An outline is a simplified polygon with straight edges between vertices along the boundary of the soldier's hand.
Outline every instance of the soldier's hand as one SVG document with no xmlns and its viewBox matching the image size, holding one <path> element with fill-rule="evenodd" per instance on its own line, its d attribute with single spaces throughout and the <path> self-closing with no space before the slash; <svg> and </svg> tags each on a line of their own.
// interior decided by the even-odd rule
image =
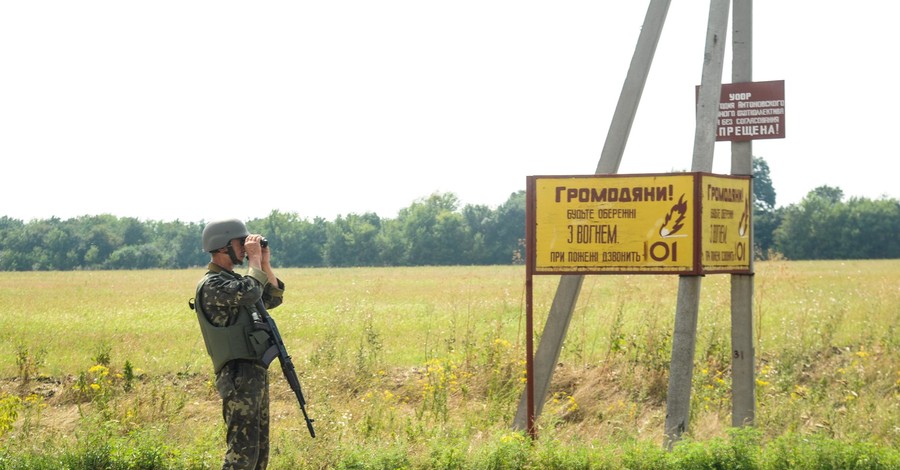
<svg viewBox="0 0 900 470">
<path fill-rule="evenodd" d="M 244 249 L 246 253 L 248 258 L 257 258 L 261 257 L 263 250 L 259 242 L 263 238 L 259 235 L 251 234 L 245 239 L 244 244 Z"/>
</svg>

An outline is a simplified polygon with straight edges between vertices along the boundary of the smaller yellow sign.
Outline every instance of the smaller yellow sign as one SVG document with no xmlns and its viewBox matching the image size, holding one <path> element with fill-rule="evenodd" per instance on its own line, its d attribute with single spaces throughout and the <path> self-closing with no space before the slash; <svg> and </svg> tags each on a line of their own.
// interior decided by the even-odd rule
<svg viewBox="0 0 900 470">
<path fill-rule="evenodd" d="M 703 174 L 701 178 L 701 246 L 700 255 L 703 272 L 729 272 L 739 269 L 749 269 L 749 260 L 752 255 L 751 233 L 752 196 L 749 178 L 743 177 L 732 177 Z"/>
</svg>

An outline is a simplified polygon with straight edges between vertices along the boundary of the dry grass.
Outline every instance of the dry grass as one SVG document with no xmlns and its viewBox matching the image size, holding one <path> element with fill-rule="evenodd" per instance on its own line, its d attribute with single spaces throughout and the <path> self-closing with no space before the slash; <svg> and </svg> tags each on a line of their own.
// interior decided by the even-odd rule
<svg viewBox="0 0 900 470">
<path fill-rule="evenodd" d="M 276 368 L 273 372 L 273 438 L 282 463 L 315 452 L 319 462 L 338 462 L 349 449 L 394 442 L 427 456 L 433 439 L 464 439 L 472 449 L 507 431 L 521 392 L 524 357 L 524 273 L 521 267 L 286 269 L 278 272 L 288 285 L 285 305 L 273 311 L 300 375 L 319 436 L 309 440 L 295 401 Z M 42 273 L 0 273 L 0 304 L 5 305 L 0 332 L 0 396 L 22 397 L 14 427 L 0 441 L 39 451 L 53 445 L 73 445 L 105 426 L 117 435 L 149 434 L 198 461 L 216 461 L 221 438 L 219 403 L 193 313 L 186 307 L 200 270 L 171 271 Z M 838 439 L 867 440 L 895 448 L 900 440 L 900 260 L 833 262 L 761 262 L 756 265 L 755 316 L 758 368 L 758 427 L 769 440 L 789 432 L 822 433 Z M 675 276 L 591 276 L 586 279 L 540 424 L 542 433 L 564 442 L 626 442 L 635 440 L 661 443 L 677 280 Z M 695 366 L 690 437 L 701 440 L 725 437 L 730 421 L 728 275 L 704 278 Z M 559 279 L 554 276 L 535 277 L 535 330 L 540 332 Z M 73 388 L 103 357 L 109 358 L 109 378 L 98 386 L 107 395 L 81 393 Z M 122 374 L 126 360 L 137 369 L 129 392 Z"/>
</svg>

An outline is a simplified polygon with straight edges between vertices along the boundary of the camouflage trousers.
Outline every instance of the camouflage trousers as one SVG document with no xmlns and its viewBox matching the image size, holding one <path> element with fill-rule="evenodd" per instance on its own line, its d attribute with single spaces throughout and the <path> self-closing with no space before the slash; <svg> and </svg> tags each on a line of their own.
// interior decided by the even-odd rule
<svg viewBox="0 0 900 470">
<path fill-rule="evenodd" d="M 226 427 L 226 438 L 227 448 L 222 469 L 250 469 L 263 470 L 267 467 L 269 448 L 269 398 L 267 369 L 259 365 L 244 361 L 232 361 L 220 370 L 216 378 L 216 386 L 223 403 L 223 416 Z"/>
</svg>

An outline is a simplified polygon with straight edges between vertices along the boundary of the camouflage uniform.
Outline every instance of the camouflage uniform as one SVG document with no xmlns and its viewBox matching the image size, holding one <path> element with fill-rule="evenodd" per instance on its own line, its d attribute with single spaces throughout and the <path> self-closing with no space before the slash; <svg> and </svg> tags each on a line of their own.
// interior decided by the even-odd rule
<svg viewBox="0 0 900 470">
<path fill-rule="evenodd" d="M 216 375 L 216 386 L 223 403 L 223 417 L 227 427 L 226 434 L 227 449 L 222 469 L 266 469 L 269 449 L 269 400 L 267 371 L 265 367 L 252 361 L 234 360 L 226 364 Z M 284 284 L 278 279 L 278 287 L 267 283 L 266 273 L 252 267 L 245 277 L 211 263 L 209 267 L 210 277 L 202 287 L 200 299 L 202 309 L 211 323 L 217 326 L 228 326 L 234 324 L 242 306 L 256 312 L 255 303 L 261 296 L 267 309 L 276 307 L 282 303 Z"/>
</svg>

